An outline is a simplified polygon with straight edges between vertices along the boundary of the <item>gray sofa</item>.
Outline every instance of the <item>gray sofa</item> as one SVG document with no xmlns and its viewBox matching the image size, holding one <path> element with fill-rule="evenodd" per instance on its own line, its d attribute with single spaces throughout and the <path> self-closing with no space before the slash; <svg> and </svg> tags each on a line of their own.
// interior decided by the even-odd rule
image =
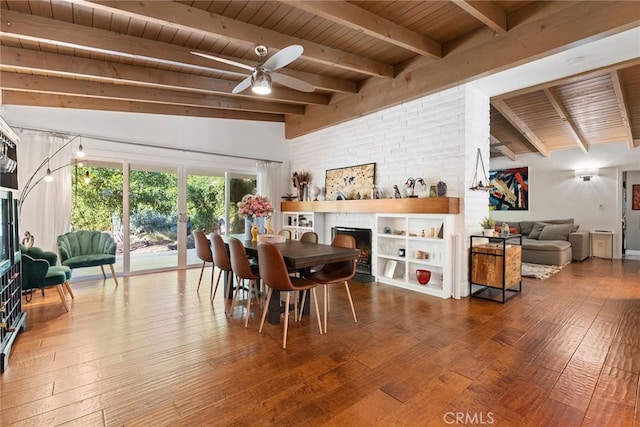
<svg viewBox="0 0 640 427">
<path fill-rule="evenodd" d="M 589 238 L 589 231 L 578 231 L 578 226 L 574 224 L 574 218 L 561 219 L 538 221 L 522 221 L 518 223 L 509 223 L 511 229 L 516 228 L 522 236 L 522 261 L 531 263 L 555 265 L 564 265 L 573 261 L 582 261 L 590 255 Z"/>
</svg>

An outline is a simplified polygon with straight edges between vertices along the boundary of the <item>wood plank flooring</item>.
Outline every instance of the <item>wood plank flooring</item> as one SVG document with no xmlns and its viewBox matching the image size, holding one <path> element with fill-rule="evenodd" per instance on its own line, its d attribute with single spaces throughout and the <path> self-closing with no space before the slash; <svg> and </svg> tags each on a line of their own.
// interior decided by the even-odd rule
<svg viewBox="0 0 640 427">
<path fill-rule="evenodd" d="M 55 291 L 26 303 L 28 329 L 18 336 L 6 372 L 1 375 L 1 426 L 157 426 L 244 425 L 427 426 L 460 425 L 539 426 L 640 426 L 639 392 L 640 358 L 640 261 L 614 261 L 595 259 L 570 265 L 548 280 L 523 279 L 523 293 L 503 305 L 478 299 L 442 300 L 379 284 L 350 284 L 359 322 L 354 324 L 343 287 L 333 287 L 328 333 L 320 336 L 313 316 L 290 326 L 287 350 L 281 349 L 282 325 L 267 325 L 259 335 L 259 311 L 253 307 L 248 329 L 244 329 L 244 306 L 236 306 L 231 317 L 225 315 L 221 295 L 211 305 L 206 281 L 197 295 L 198 269 L 123 278 L 116 289 L 112 280 L 73 283 L 75 298 L 66 314 Z"/>
</svg>

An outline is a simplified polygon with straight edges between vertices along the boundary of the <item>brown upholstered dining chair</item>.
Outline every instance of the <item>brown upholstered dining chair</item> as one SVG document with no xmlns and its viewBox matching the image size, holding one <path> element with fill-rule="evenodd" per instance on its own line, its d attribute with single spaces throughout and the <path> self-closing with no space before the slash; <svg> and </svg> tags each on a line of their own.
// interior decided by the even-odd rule
<svg viewBox="0 0 640 427">
<path fill-rule="evenodd" d="M 307 279 L 290 277 L 280 250 L 274 244 L 263 242 L 258 243 L 258 259 L 261 277 L 264 282 L 269 288 L 266 301 L 265 302 L 259 331 L 261 332 L 263 328 L 270 301 L 274 290 L 286 293 L 284 316 L 284 325 L 283 348 L 286 348 L 290 306 L 290 296 L 292 292 L 298 291 L 311 290 L 313 297 L 320 335 L 322 332 L 322 328 L 317 300 L 316 288 L 317 284 Z"/>
<path fill-rule="evenodd" d="M 324 285 L 324 332 L 327 333 L 327 315 L 330 310 L 329 295 L 329 285 L 333 284 L 344 283 L 355 323 L 357 323 L 357 319 L 348 283 L 348 281 L 354 277 L 355 273 L 355 266 L 356 260 L 327 264 L 320 270 L 309 274 L 305 277 L 319 284 Z M 355 249 L 356 245 L 355 239 L 351 236 L 342 234 L 337 234 L 330 245 L 334 246 Z"/>
<path fill-rule="evenodd" d="M 206 264 L 207 263 L 212 263 L 211 280 L 211 286 L 210 295 L 213 291 L 213 284 L 215 271 L 215 267 L 213 264 L 213 256 L 209 240 L 207 238 L 204 232 L 200 230 L 194 230 L 192 234 L 194 238 L 196 253 L 199 259 L 202 260 L 202 265 L 198 283 L 197 291 L 198 293 Z"/>
<path fill-rule="evenodd" d="M 316 232 L 312 232 L 308 231 L 309 232 L 304 232 L 301 236 L 299 240 L 303 242 L 316 243 L 318 243 L 318 235 Z"/>
<path fill-rule="evenodd" d="M 291 231 L 288 229 L 282 229 L 278 231 L 278 234 L 284 236 L 287 240 L 291 240 L 292 236 Z"/>
<path fill-rule="evenodd" d="M 253 288 L 257 299 L 260 295 L 259 282 L 260 278 L 258 266 L 250 264 L 243 244 L 240 240 L 230 237 L 228 243 L 230 255 L 231 266 L 239 284 L 234 296 L 234 304 L 238 299 L 239 289 L 244 286 L 245 280 L 249 280 L 249 289 L 247 297 L 247 301 L 245 319 L 245 329 L 248 325 L 248 321 L 250 313 L 251 295 L 251 289 Z M 229 312 L 234 307 L 232 302 Z"/>
<path fill-rule="evenodd" d="M 211 241 L 213 257 L 215 266 L 221 271 L 217 278 L 215 288 L 211 296 L 212 302 L 215 297 L 220 279 L 220 278 L 225 271 L 228 277 L 227 282 L 227 288 L 229 293 L 232 293 L 233 279 L 233 272 L 228 251 L 221 236 L 215 233 L 211 233 L 209 237 Z M 225 300 L 225 312 L 227 302 Z"/>
</svg>

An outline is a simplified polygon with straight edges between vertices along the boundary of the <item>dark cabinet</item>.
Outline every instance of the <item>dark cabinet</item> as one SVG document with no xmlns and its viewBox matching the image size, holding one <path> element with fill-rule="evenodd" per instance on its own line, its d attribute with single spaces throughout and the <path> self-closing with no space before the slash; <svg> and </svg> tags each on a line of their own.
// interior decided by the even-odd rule
<svg viewBox="0 0 640 427">
<path fill-rule="evenodd" d="M 26 327 L 26 315 L 22 310 L 21 287 L 21 266 L 18 223 L 18 204 L 11 192 L 0 191 L 0 218 L 2 222 L 0 228 L 0 364 L 0 372 L 4 372 L 13 343 L 19 331 Z"/>
</svg>

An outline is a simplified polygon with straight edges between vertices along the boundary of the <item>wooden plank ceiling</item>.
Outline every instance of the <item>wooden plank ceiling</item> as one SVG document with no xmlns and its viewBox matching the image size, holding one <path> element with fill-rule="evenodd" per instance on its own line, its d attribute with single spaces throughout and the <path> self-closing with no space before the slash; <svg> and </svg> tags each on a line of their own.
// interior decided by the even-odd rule
<svg viewBox="0 0 640 427">
<path fill-rule="evenodd" d="M 640 10 L 635 2 L 433 1 L 120 1 L 48 0 L 38 1 L 4 0 L 0 2 L 0 85 L 4 104 L 285 122 L 286 137 L 295 137 L 448 88 L 574 45 L 640 26 Z M 640 144 L 640 61 L 631 61 L 492 99 L 491 120 L 492 155 L 514 156 L 535 151 L 547 156 L 551 150 L 577 146 L 586 152 L 594 144 L 625 141 L 631 150 Z M 274 82 L 270 95 L 255 95 L 249 89 L 234 95 L 231 90 L 252 71 L 191 54 L 192 49 L 252 66 L 260 64 L 253 48 L 258 44 L 268 45 L 271 54 L 296 43 L 305 49 L 301 57 L 275 73 L 305 81 L 315 87 L 311 94 L 291 89 Z"/>
</svg>

